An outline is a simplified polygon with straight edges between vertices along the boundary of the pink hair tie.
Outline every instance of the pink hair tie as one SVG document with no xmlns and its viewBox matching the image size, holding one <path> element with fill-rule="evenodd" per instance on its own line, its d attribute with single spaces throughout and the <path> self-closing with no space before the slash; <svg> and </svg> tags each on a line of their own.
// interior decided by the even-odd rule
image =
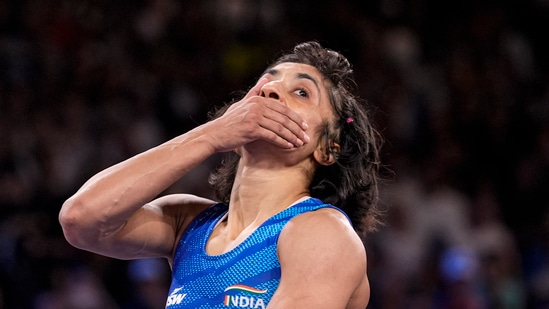
<svg viewBox="0 0 549 309">
<path fill-rule="evenodd" d="M 349 124 L 353 122 L 355 120 L 351 117 L 349 117 L 346 119 L 346 123 Z"/>
</svg>

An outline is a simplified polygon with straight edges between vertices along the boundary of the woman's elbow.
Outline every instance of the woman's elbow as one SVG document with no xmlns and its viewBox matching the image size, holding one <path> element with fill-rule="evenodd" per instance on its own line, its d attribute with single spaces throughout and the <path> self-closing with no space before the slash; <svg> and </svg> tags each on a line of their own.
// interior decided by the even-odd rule
<svg viewBox="0 0 549 309">
<path fill-rule="evenodd" d="M 58 218 L 66 240 L 75 247 L 85 249 L 90 242 L 89 238 L 93 234 L 86 228 L 87 224 L 86 218 L 88 217 L 83 210 L 84 206 L 81 201 L 73 197 L 71 197 L 63 203 Z"/>
</svg>

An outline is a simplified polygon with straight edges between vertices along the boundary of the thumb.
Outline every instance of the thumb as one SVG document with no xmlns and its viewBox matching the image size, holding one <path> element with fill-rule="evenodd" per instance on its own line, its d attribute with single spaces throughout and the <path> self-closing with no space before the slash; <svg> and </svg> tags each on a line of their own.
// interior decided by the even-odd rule
<svg viewBox="0 0 549 309">
<path fill-rule="evenodd" d="M 245 97 L 248 98 L 252 96 L 255 96 L 260 95 L 261 91 L 261 90 L 263 87 L 268 81 L 268 79 L 266 78 L 261 78 L 256 84 L 256 85 L 251 88 L 248 92 Z"/>
</svg>

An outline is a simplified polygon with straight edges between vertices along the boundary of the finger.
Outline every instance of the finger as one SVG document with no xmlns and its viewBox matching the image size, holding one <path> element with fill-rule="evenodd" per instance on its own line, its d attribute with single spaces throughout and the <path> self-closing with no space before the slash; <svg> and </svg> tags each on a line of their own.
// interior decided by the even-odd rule
<svg viewBox="0 0 549 309">
<path fill-rule="evenodd" d="M 261 78 L 256 84 L 256 85 L 251 88 L 246 95 L 245 98 L 250 98 L 248 97 L 260 95 L 261 91 L 261 90 L 266 83 L 268 83 L 268 79 L 266 78 Z"/>
<path fill-rule="evenodd" d="M 291 144 L 296 147 L 300 147 L 309 142 L 309 138 L 305 133 L 300 134 L 296 134 L 290 129 L 288 129 L 288 120 L 282 120 L 278 121 L 266 118 L 258 125 L 270 134 L 269 135 L 275 134 L 273 135 L 279 138 L 276 139 L 281 139 Z M 299 129 L 296 129 L 302 132 L 304 132 Z"/>
<path fill-rule="evenodd" d="M 272 131 L 268 130 L 265 130 L 261 139 L 264 140 L 281 148 L 288 149 L 294 148 L 299 146 L 294 143 L 289 142 L 287 139 L 283 138 Z"/>
<path fill-rule="evenodd" d="M 292 121 L 296 123 L 303 131 L 307 130 L 308 126 L 301 116 L 290 108 L 285 105 L 273 100 L 268 100 L 266 104 L 267 107 L 283 115 L 284 115 Z"/>
<path fill-rule="evenodd" d="M 252 101 L 235 110 L 235 112 L 238 116 L 236 126 L 241 129 L 244 135 L 249 137 L 250 140 L 262 139 L 286 148 L 287 144 L 291 142 L 291 147 L 299 147 L 309 141 L 309 137 L 305 133 L 298 124 L 282 113 L 290 113 L 292 117 L 298 119 L 297 121 L 302 121 L 300 116 L 295 112 L 284 106 L 271 100 L 261 97 L 255 97 Z M 269 108 L 268 105 L 280 105 L 276 107 Z"/>
<path fill-rule="evenodd" d="M 286 106 L 268 99 L 265 104 L 270 112 L 267 112 L 264 117 L 273 121 L 270 125 L 268 122 L 265 126 L 289 141 L 295 144 L 296 138 L 298 139 L 297 143 L 304 144 L 309 142 L 310 138 L 305 131 L 308 126 L 300 115 Z"/>
</svg>

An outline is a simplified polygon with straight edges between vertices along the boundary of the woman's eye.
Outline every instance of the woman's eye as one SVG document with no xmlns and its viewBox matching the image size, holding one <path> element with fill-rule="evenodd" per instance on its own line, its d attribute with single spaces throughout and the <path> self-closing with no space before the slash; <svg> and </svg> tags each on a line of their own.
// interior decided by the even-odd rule
<svg viewBox="0 0 549 309">
<path fill-rule="evenodd" d="M 302 97 L 308 97 L 308 92 L 304 89 L 299 89 L 295 91 L 297 95 L 301 96 Z"/>
</svg>

